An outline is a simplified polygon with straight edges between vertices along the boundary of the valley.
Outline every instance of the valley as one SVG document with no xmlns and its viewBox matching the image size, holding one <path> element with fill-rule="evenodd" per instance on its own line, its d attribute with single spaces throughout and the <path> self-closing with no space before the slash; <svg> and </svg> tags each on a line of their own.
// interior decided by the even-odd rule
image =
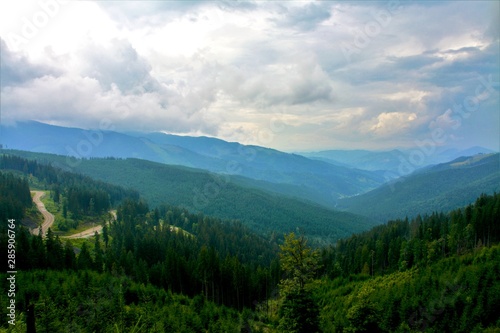
<svg viewBox="0 0 500 333">
<path fill-rule="evenodd" d="M 455 209 L 468 204 L 473 198 L 478 197 L 483 193 L 500 193 L 500 154 L 494 154 L 481 154 L 470 157 L 461 157 L 452 161 L 420 169 L 409 175 L 391 181 L 372 191 L 353 197 L 339 200 L 339 208 L 384 221 L 399 218 L 410 217 Z"/>
<path fill-rule="evenodd" d="M 150 0 L 106 1 L 33 0 L 0 2 L 0 252 L 4 257 L 0 278 L 0 333 L 500 333 L 500 1 L 252 1 L 154 1 Z"/>
<path fill-rule="evenodd" d="M 482 193 L 500 192 L 499 154 L 485 148 L 473 147 L 464 150 L 450 149 L 438 149 L 411 173 L 401 173 L 402 160 L 407 159 L 408 150 L 373 151 L 361 150 L 346 151 L 334 150 L 303 153 L 304 156 L 256 146 L 248 146 L 207 137 L 179 136 L 161 133 L 121 133 L 108 130 L 87 130 L 49 125 L 36 122 L 19 122 L 16 127 L 3 126 L 2 131 L 9 139 L 5 146 L 18 150 L 12 152 L 27 158 L 33 158 L 69 171 L 78 172 L 117 185 L 138 190 L 150 205 L 157 206 L 166 203 L 182 206 L 192 212 L 198 212 L 230 219 L 239 219 L 264 232 L 306 229 L 311 236 L 329 242 L 391 219 L 408 217 L 461 207 L 473 201 Z M 484 162 L 464 165 L 457 164 L 462 158 L 477 156 Z M 308 225 L 306 216 L 327 228 L 323 229 Z M 78 147 L 89 146 L 84 155 Z M 288 221 L 297 221 L 294 225 L 287 227 Z"/>
<path fill-rule="evenodd" d="M 70 169 L 65 163 L 66 157 L 48 154 L 20 152 L 12 152 L 17 155 L 32 158 L 45 163 L 65 167 L 65 170 L 72 170 L 112 184 L 137 190 L 144 199 L 153 207 L 158 207 L 164 204 L 180 206 L 194 213 L 198 212 L 223 218 L 240 220 L 255 230 L 268 235 L 274 232 L 289 232 L 298 228 L 320 242 L 328 243 L 357 231 L 367 230 L 376 223 L 369 218 L 324 207 L 314 203 L 248 186 L 240 186 L 241 178 L 234 180 L 230 176 L 211 173 L 202 170 L 176 166 L 170 166 L 158 163 L 135 159 L 98 159 L 80 160 L 78 166 Z M 250 179 L 245 179 L 245 183 L 251 183 Z"/>
<path fill-rule="evenodd" d="M 78 158 L 44 152 L 3 149 L 0 157 L 1 183 L 6 198 L 0 197 L 0 213 L 15 217 L 31 226 L 35 220 L 43 230 L 18 227 L 18 282 L 36 281 L 34 291 L 22 288 L 17 306 L 23 315 L 16 324 L 28 331 L 35 328 L 55 332 L 92 329 L 156 332 L 166 330 L 181 332 L 234 332 L 242 330 L 273 333 L 289 331 L 294 322 L 316 332 L 364 331 L 395 332 L 432 330 L 460 332 L 480 331 L 484 328 L 494 332 L 500 324 L 493 314 L 500 302 L 498 281 L 491 277 L 500 272 L 497 263 L 500 238 L 499 153 L 487 153 L 460 157 L 444 163 L 423 167 L 410 174 L 375 185 L 371 183 L 362 189 L 355 184 L 365 176 L 374 181 L 383 171 L 354 169 L 347 164 L 338 169 L 337 180 L 330 178 L 332 160 L 317 162 L 289 154 L 210 139 L 166 137 L 173 144 L 182 144 L 193 153 L 226 161 L 234 158 L 233 170 L 249 169 L 245 172 L 221 172 L 136 158 L 115 156 Z M 256 151 L 255 159 L 247 164 L 236 156 L 237 147 Z M 344 189 L 325 198 L 333 186 Z M 85 294 L 75 283 L 83 284 L 92 294 Z M 289 265 L 290 258 L 302 258 L 303 262 Z M 303 183 L 295 182 L 309 172 L 309 180 Z M 478 280 L 490 285 L 487 295 Z M 101 315 L 95 312 L 96 307 L 110 310 Z M 323 187 L 327 178 L 336 184 Z M 322 189 L 315 199 L 314 186 Z M 30 201 L 29 187 L 36 188 Z M 260 165 L 258 156 L 268 155 Z"/>
<path fill-rule="evenodd" d="M 235 142 L 227 142 L 219 139 L 203 137 L 186 137 L 169 135 L 162 133 L 138 133 L 130 134 L 99 130 L 86 130 L 74 128 L 67 128 L 34 122 L 19 122 L 15 127 L 1 126 L 6 139 L 4 145 L 11 149 L 68 156 L 76 159 L 59 159 L 61 166 L 78 170 L 82 159 L 101 158 L 111 157 L 121 159 L 131 158 L 208 171 L 230 177 L 255 180 L 253 185 L 266 190 L 318 203 L 331 208 L 339 197 L 362 193 L 375 188 L 387 180 L 381 174 L 351 167 L 337 166 L 333 164 L 306 158 L 300 155 L 287 153 L 263 147 L 243 145 Z"/>
</svg>

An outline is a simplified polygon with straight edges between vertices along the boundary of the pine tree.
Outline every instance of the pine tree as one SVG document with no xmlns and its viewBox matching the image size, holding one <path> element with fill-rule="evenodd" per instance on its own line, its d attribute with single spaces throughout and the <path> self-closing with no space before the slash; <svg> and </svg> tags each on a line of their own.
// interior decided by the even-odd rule
<svg viewBox="0 0 500 333">
<path fill-rule="evenodd" d="M 107 250 L 109 240 L 109 236 L 107 224 L 105 223 L 102 229 L 103 241 L 104 241 L 105 247 Z"/>
<path fill-rule="evenodd" d="M 94 235 L 95 239 L 94 247 L 95 259 L 94 265 L 95 269 L 99 272 L 102 272 L 103 270 L 104 261 L 103 252 L 101 248 L 100 239 L 100 237 L 97 231 L 96 231 Z"/>
<path fill-rule="evenodd" d="M 94 263 L 91 256 L 89 252 L 87 243 L 85 241 L 82 246 L 81 251 L 78 257 L 77 262 L 78 269 L 82 269 L 83 270 L 88 269 L 92 269 L 94 265 Z"/>
<path fill-rule="evenodd" d="M 67 269 L 74 269 L 75 267 L 76 259 L 72 244 L 68 239 L 65 244 L 64 251 L 64 267 Z"/>
</svg>

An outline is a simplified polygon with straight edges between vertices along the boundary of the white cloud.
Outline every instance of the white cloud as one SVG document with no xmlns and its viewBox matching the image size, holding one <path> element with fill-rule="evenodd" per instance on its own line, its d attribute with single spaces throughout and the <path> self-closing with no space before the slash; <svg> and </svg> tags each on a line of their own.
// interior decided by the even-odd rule
<svg viewBox="0 0 500 333">
<path fill-rule="evenodd" d="M 374 124 L 368 129 L 372 132 L 377 135 L 384 136 L 392 135 L 401 133 L 407 131 L 413 121 L 417 119 L 417 115 L 415 113 L 393 112 L 385 112 L 378 115 L 376 119 L 374 119 Z"/>
<path fill-rule="evenodd" d="M 359 148 L 376 148 L 409 145 L 416 139 L 427 136 L 432 127 L 449 125 L 449 115 L 445 112 L 455 100 L 461 101 L 476 88 L 478 76 L 499 73 L 498 34 L 493 28 L 498 22 L 490 2 L 400 2 L 396 9 L 390 9 L 386 3 L 360 2 L 189 2 L 129 1 L 124 3 L 108 2 L 71 2 L 58 8 L 57 14 L 27 43 L 14 47 L 2 44 L 2 116 L 11 119 L 34 119 L 76 126 L 93 127 L 104 117 L 111 119 L 118 129 L 163 130 L 168 132 L 208 134 L 262 145 L 262 133 L 275 132 L 270 145 L 283 149 L 333 148 L 356 141 Z M 456 144 L 469 145 L 468 137 L 497 149 L 498 143 L 485 137 L 499 130 L 492 116 L 498 105 L 498 96 L 493 94 L 472 117 L 482 118 L 464 127 Z M 15 3 L 10 16 L 1 8 L 0 32 L 3 38 L 13 32 L 22 33 L 23 18 L 43 10 L 37 2 Z M 355 45 L 360 30 L 367 42 L 357 49 L 351 60 L 345 58 L 340 45 Z M 271 125 L 277 116 L 285 125 L 278 131 Z M 378 22 L 380 30 L 367 36 L 366 30 Z M 388 21 L 381 23 L 379 14 L 390 10 Z M 489 127 L 479 130 L 471 124 Z"/>
<path fill-rule="evenodd" d="M 109 89 L 113 83 L 118 86 L 122 92 L 127 93 L 150 91 L 158 91 L 161 85 L 150 74 L 152 68 L 148 61 L 139 55 L 128 41 L 114 39 L 103 45 L 95 44 L 87 45 L 83 52 L 82 75 L 91 77 L 96 79 L 100 82 L 104 89 Z"/>
</svg>

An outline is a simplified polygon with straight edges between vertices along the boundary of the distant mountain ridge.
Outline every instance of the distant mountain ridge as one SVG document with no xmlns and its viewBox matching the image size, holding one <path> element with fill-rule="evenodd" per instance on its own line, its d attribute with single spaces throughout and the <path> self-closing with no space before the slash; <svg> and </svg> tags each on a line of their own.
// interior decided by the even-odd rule
<svg viewBox="0 0 500 333">
<path fill-rule="evenodd" d="M 434 211 L 444 212 L 464 206 L 472 202 L 483 193 L 490 194 L 500 191 L 500 153 L 480 154 L 469 157 L 461 157 L 449 162 L 420 169 L 409 175 L 383 185 L 376 189 L 361 195 L 339 200 L 338 208 L 375 218 L 381 221 L 398 218 L 413 217 L 417 214 L 430 213 Z"/>
<path fill-rule="evenodd" d="M 316 159 L 328 162 L 337 165 L 348 167 L 355 167 L 362 170 L 386 172 L 399 176 L 401 165 L 406 163 L 413 150 L 394 149 L 389 151 L 348 150 L 329 150 L 314 152 L 305 152 L 300 154 L 312 159 Z M 432 154 L 425 154 L 425 157 L 421 164 L 417 166 L 418 168 L 436 164 L 445 163 L 463 156 L 472 156 L 478 154 L 487 154 L 495 152 L 486 148 L 476 146 L 464 150 L 454 149 L 446 149 L 444 150 L 436 148 Z"/>
<path fill-rule="evenodd" d="M 407 158 L 408 151 L 396 150 L 384 152 L 360 150 L 348 151 L 328 151 L 306 154 L 310 157 L 286 153 L 263 147 L 243 145 L 214 138 L 181 136 L 159 133 L 120 133 L 107 130 L 86 130 L 49 125 L 36 122 L 23 122 L 14 127 L 2 125 L 2 143 L 9 148 L 35 152 L 40 152 L 89 158 L 105 157 L 132 158 L 204 170 L 230 178 L 232 184 L 319 204 L 327 208 L 342 209 L 384 222 L 388 219 L 410 215 L 416 212 L 449 210 L 466 204 L 480 195 L 483 191 L 489 193 L 498 189 L 499 179 L 495 167 L 489 159 L 482 161 L 461 157 L 453 162 L 461 167 L 453 168 L 450 163 L 427 165 L 432 161 L 449 158 L 456 155 L 491 151 L 477 146 L 464 151 L 451 149 L 442 151 L 437 150 L 412 174 L 400 174 L 402 159 Z M 66 158 L 65 164 L 70 167 L 78 167 L 82 160 Z M 465 163 L 472 163 L 472 169 L 466 167 Z"/>
<path fill-rule="evenodd" d="M 2 125 L 2 143 L 9 148 L 37 152 L 41 152 L 86 158 L 97 157 L 137 158 L 166 164 L 186 166 L 224 174 L 237 175 L 275 184 L 273 186 L 265 185 L 267 190 L 282 193 L 291 189 L 295 196 L 331 207 L 338 198 L 363 193 L 377 187 L 387 180 L 382 175 L 364 170 L 360 170 L 350 167 L 337 166 L 327 162 L 314 160 L 295 154 L 290 154 L 267 148 L 255 146 L 248 146 L 207 137 L 189 137 L 170 135 L 162 133 L 141 133 L 127 134 L 104 130 L 85 130 L 55 126 L 32 121 L 18 123 L 16 127 Z"/>
</svg>

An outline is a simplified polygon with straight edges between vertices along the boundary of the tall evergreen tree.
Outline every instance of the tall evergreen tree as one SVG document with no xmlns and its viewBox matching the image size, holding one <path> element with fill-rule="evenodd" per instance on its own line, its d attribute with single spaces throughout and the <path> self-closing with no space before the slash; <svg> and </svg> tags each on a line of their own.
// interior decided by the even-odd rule
<svg viewBox="0 0 500 333">
<path fill-rule="evenodd" d="M 78 269 L 82 269 L 83 270 L 88 269 L 92 269 L 94 266 L 94 262 L 90 254 L 87 243 L 85 241 L 82 246 L 80 254 L 78 256 L 77 263 Z"/>
</svg>

